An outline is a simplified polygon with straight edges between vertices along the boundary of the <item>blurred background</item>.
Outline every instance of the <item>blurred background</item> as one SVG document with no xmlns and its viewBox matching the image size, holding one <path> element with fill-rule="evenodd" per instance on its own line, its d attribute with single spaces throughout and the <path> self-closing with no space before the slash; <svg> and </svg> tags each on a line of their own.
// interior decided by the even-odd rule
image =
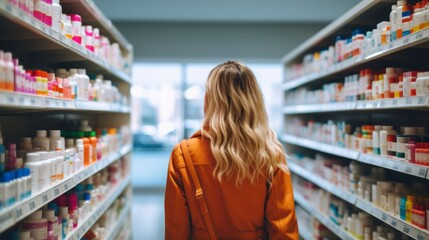
<svg viewBox="0 0 429 240">
<path fill-rule="evenodd" d="M 287 53 L 359 2 L 358 0 L 320 0 L 294 1 L 289 0 L 205 1 L 186 0 L 178 1 L 154 0 L 94 0 L 97 5 L 134 46 L 133 85 L 131 90 L 132 100 L 132 124 L 134 147 L 132 164 L 133 202 L 133 239 L 164 239 L 164 214 L 163 210 L 164 194 L 168 162 L 172 148 L 177 141 L 191 136 L 200 126 L 203 115 L 203 105 L 205 82 L 211 69 L 218 64 L 228 60 L 239 60 L 246 64 L 254 71 L 263 92 L 271 126 L 277 133 L 281 133 L 282 123 L 281 106 L 282 102 L 281 85 L 282 73 L 281 58 Z"/>
</svg>

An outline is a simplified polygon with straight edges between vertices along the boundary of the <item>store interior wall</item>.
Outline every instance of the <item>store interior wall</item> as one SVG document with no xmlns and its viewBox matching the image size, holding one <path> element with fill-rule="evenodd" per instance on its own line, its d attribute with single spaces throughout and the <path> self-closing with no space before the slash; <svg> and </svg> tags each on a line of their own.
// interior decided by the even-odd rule
<svg viewBox="0 0 429 240">
<path fill-rule="evenodd" d="M 127 39 L 130 41 L 134 48 L 134 59 L 137 61 L 148 61 L 152 62 L 163 61 L 189 61 L 196 60 L 200 61 L 209 60 L 216 60 L 235 59 L 253 61 L 258 61 L 279 62 L 284 55 L 326 25 L 326 23 L 229 23 L 198 23 L 184 22 L 180 23 L 164 22 L 130 22 L 118 21 L 114 23 Z"/>
</svg>

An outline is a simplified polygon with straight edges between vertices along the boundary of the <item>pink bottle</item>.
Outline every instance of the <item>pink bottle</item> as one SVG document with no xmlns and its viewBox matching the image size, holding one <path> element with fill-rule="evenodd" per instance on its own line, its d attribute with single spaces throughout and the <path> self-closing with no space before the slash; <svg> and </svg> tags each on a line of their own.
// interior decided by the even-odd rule
<svg viewBox="0 0 429 240">
<path fill-rule="evenodd" d="M 85 47 L 93 52 L 94 52 L 94 37 L 93 33 L 92 26 L 88 25 L 86 26 L 85 27 L 85 36 L 86 34 L 85 43 Z"/>
<path fill-rule="evenodd" d="M 69 195 L 68 196 L 68 206 L 70 218 L 71 219 L 73 220 L 73 228 L 76 228 L 78 225 L 78 199 L 76 194 L 71 194 Z"/>
<path fill-rule="evenodd" d="M 71 15 L 72 27 L 72 39 L 79 44 L 81 44 L 82 41 L 81 32 L 82 23 L 81 16 L 77 14 L 73 14 L 75 15 Z"/>
<path fill-rule="evenodd" d="M 52 7 L 53 1 L 51 0 L 43 0 L 44 4 L 44 19 L 44 23 L 49 26 L 52 27 Z"/>
</svg>

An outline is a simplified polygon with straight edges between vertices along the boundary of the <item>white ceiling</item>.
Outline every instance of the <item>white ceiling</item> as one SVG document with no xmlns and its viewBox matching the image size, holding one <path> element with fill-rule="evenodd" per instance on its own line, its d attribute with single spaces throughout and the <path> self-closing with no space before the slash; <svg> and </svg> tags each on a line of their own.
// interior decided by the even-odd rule
<svg viewBox="0 0 429 240">
<path fill-rule="evenodd" d="M 360 1 L 358 0 L 255 0 L 169 0 L 95 0 L 98 7 L 110 18 L 115 21 L 134 21 L 157 22 L 280 22 L 330 22 L 341 15 Z"/>
</svg>

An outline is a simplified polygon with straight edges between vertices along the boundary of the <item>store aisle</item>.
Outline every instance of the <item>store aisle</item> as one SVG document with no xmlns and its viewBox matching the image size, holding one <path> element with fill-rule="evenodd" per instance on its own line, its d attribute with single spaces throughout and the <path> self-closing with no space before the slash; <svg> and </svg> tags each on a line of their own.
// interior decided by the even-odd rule
<svg viewBox="0 0 429 240">
<path fill-rule="evenodd" d="M 164 200 L 165 184 L 169 157 L 172 149 L 157 149 L 155 150 L 135 150 L 132 155 L 132 173 L 133 195 L 132 209 L 133 229 L 133 239 L 150 239 L 148 240 L 164 239 Z"/>
</svg>

